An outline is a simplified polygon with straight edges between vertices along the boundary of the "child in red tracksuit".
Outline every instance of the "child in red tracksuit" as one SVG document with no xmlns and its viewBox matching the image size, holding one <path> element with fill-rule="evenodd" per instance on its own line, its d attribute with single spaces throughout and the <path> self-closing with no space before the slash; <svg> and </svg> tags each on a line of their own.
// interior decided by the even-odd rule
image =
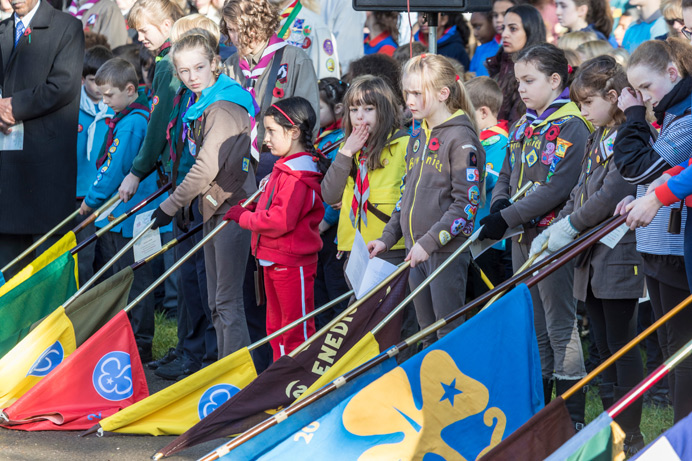
<svg viewBox="0 0 692 461">
<path fill-rule="evenodd" d="M 321 179 L 329 163 L 314 150 L 313 129 L 316 123 L 316 115 L 308 101 L 300 96 L 279 101 L 266 110 L 264 120 L 265 134 L 264 141 L 273 155 L 279 157 L 265 186 L 257 204 L 243 208 L 240 204 L 231 208 L 224 218 L 236 221 L 241 227 L 252 231 L 252 251 L 263 271 L 267 305 L 267 333 L 271 334 L 286 325 L 306 315 L 314 309 L 314 293 L 313 289 L 319 251 L 322 245 L 318 227 L 324 215 L 320 186 Z M 293 350 L 315 332 L 314 320 L 310 319 L 271 341 L 274 360 Z"/>
</svg>

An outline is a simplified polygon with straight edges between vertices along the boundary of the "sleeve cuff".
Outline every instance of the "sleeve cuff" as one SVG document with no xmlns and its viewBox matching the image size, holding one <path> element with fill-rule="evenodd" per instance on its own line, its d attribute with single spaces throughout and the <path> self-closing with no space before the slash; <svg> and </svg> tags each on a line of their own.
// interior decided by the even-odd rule
<svg viewBox="0 0 692 461">
<path fill-rule="evenodd" d="M 147 176 L 147 172 L 143 172 L 137 169 L 133 166 L 131 169 L 131 173 L 136 176 L 141 180 L 145 178 Z"/>
<path fill-rule="evenodd" d="M 387 250 L 391 249 L 397 242 L 398 240 L 395 236 L 388 232 L 383 232 L 383 233 L 379 240 L 380 240 L 386 244 Z"/>
<path fill-rule="evenodd" d="M 679 165 L 674 167 L 673 167 L 663 172 L 663 174 L 667 174 L 671 176 L 675 176 L 679 174 L 683 171 L 684 171 L 685 167 Z"/>
<path fill-rule="evenodd" d="M 174 204 L 173 203 L 170 197 L 169 197 L 160 204 L 159 206 L 163 212 L 167 214 L 169 216 L 175 216 L 178 210 L 178 207 Z"/>
<path fill-rule="evenodd" d="M 638 106 L 633 106 L 624 111 L 627 121 L 641 121 L 646 122 L 646 107 L 637 105 Z"/>
<path fill-rule="evenodd" d="M 664 206 L 668 206 L 681 200 L 681 199 L 674 195 L 670 189 L 667 183 L 666 183 L 656 188 L 654 192 L 659 200 Z"/>
<path fill-rule="evenodd" d="M 430 255 L 431 255 L 441 247 L 438 243 L 434 237 L 427 233 L 419 239 L 417 243 L 420 244 L 423 249 Z"/>
<path fill-rule="evenodd" d="M 500 211 L 502 217 L 505 221 L 510 229 L 523 224 L 523 220 L 514 206 L 510 206 Z"/>
</svg>

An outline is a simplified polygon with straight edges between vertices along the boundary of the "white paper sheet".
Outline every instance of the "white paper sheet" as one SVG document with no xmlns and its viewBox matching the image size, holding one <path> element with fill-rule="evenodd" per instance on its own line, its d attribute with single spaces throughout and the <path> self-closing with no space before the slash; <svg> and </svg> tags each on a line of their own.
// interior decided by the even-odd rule
<svg viewBox="0 0 692 461">
<path fill-rule="evenodd" d="M 346 275 L 354 290 L 356 299 L 362 298 L 365 294 L 384 280 L 396 270 L 396 266 L 388 262 L 377 257 L 370 259 L 366 244 L 361 234 L 356 230 L 354 242 L 346 269 Z"/>
<path fill-rule="evenodd" d="M 12 126 L 10 134 L 6 135 L 0 131 L 0 151 L 19 150 L 23 150 L 24 130 L 23 122 L 18 122 L 16 125 Z"/>
<path fill-rule="evenodd" d="M 475 240 L 470 244 L 470 249 L 473 259 L 476 259 L 484 252 L 500 241 L 523 233 L 523 226 L 518 226 L 512 229 L 508 229 L 500 240 L 492 240 L 486 239 L 482 241 L 479 240 L 478 237 L 482 228 L 482 226 L 469 238 Z"/>
<path fill-rule="evenodd" d="M 612 249 L 616 246 L 619 242 L 629 230 L 629 228 L 625 222 L 623 224 L 611 232 L 600 240 L 600 242 Z"/>
<path fill-rule="evenodd" d="M 139 261 L 153 254 L 162 248 L 160 228 L 148 230 L 133 246 L 134 261 Z M 133 235 L 136 236 L 151 222 L 151 218 L 155 210 L 141 213 L 136 215 L 133 230 Z"/>
</svg>

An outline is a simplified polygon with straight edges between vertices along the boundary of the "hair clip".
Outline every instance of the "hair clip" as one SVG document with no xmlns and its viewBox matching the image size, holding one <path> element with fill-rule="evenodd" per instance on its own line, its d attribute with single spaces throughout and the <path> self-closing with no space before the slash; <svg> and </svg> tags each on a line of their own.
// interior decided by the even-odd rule
<svg viewBox="0 0 692 461">
<path fill-rule="evenodd" d="M 461 80 L 460 79 L 459 75 L 455 75 L 455 80 L 457 81 Z"/>
<path fill-rule="evenodd" d="M 572 66 L 568 64 L 568 74 L 572 74 L 573 73 L 573 69 Z"/>
</svg>

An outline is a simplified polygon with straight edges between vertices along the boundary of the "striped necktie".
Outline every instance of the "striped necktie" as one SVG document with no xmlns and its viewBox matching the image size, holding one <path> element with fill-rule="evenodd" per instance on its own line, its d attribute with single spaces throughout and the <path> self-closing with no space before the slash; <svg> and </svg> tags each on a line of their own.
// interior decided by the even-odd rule
<svg viewBox="0 0 692 461">
<path fill-rule="evenodd" d="M 25 26 L 21 20 L 19 20 L 16 25 L 15 38 L 15 39 L 14 43 L 15 49 L 17 45 L 19 40 L 23 34 L 25 30 Z"/>
</svg>

